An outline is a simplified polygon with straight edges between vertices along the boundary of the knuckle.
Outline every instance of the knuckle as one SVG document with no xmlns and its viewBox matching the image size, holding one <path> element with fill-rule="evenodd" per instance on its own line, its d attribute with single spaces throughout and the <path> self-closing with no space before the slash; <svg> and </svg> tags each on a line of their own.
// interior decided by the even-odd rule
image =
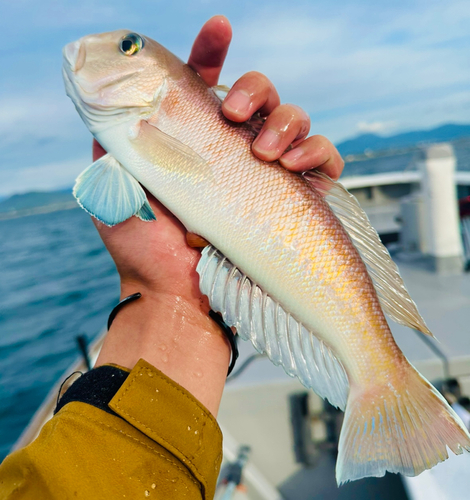
<svg viewBox="0 0 470 500">
<path fill-rule="evenodd" d="M 280 103 L 278 94 L 272 82 L 264 75 L 256 71 L 250 71 L 239 78 L 232 87 L 232 90 L 240 90 L 245 92 L 250 95 L 250 99 L 258 109 L 262 109 L 265 114 L 270 114 Z"/>
<path fill-rule="evenodd" d="M 310 119 L 303 109 L 298 106 L 290 104 L 280 104 L 274 109 L 273 114 L 283 118 L 284 120 L 288 120 L 291 122 L 296 122 L 301 123 L 299 122 L 310 124 Z"/>
<path fill-rule="evenodd" d="M 246 74 L 245 76 L 254 80 L 257 80 L 270 83 L 270 81 L 263 73 L 256 71 L 251 71 L 247 73 Z"/>
<path fill-rule="evenodd" d="M 314 135 L 313 137 L 312 135 L 312 140 L 313 140 L 319 145 L 325 145 L 330 143 L 330 142 L 325 136 L 319 135 Z"/>
<path fill-rule="evenodd" d="M 271 87 L 272 85 L 269 79 L 263 74 L 259 72 L 255 71 L 251 71 L 246 73 L 239 78 L 236 84 L 240 83 L 245 84 L 251 87 L 254 86 Z"/>
<path fill-rule="evenodd" d="M 339 154 L 334 146 L 325 136 L 319 135 L 315 135 L 311 137 L 312 141 L 312 146 L 316 148 L 321 148 L 327 151 L 328 151 L 329 157 L 332 158 L 336 156 L 339 156 Z"/>
<path fill-rule="evenodd" d="M 303 108 L 299 106 L 294 104 L 289 103 L 284 105 L 287 107 L 292 110 L 293 114 L 294 113 L 300 118 L 306 121 L 310 122 L 310 118 L 308 114 Z"/>
</svg>

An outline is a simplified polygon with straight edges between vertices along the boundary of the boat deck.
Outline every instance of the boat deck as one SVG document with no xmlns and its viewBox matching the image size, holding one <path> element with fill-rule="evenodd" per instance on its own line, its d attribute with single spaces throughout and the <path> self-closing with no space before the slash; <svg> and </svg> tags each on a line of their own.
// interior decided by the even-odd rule
<svg viewBox="0 0 470 500">
<path fill-rule="evenodd" d="M 285 500 L 322 499 L 407 499 L 420 500 L 426 498 L 418 493 L 427 491 L 427 500 L 447 498 L 434 484 L 446 483 L 446 479 L 461 491 L 470 489 L 470 477 L 463 471 L 468 470 L 470 455 L 456 457 L 415 478 L 406 478 L 404 483 L 395 475 L 386 475 L 383 479 L 372 478 L 355 482 L 338 489 L 334 479 L 334 457 L 326 453 L 315 468 L 306 468 L 296 462 L 288 400 L 290 394 L 307 391 L 298 381 L 287 376 L 281 368 L 276 367 L 266 358 L 256 359 L 237 379 L 227 383 L 219 415 L 219 419 L 224 430 L 239 444 L 249 444 L 252 448 L 251 461 L 266 479 L 278 488 Z M 437 344 L 449 359 L 450 375 L 458 378 L 464 394 L 470 395 L 470 273 L 451 276 L 438 275 L 430 271 L 422 257 L 399 255 L 394 257 L 410 293 L 431 330 L 438 340 Z M 444 375 L 444 363 L 422 339 L 423 335 L 391 322 L 392 331 L 400 347 L 411 362 L 431 381 L 441 380 Z M 240 342 L 240 357 L 238 366 L 255 352 L 250 343 Z M 249 499 L 268 498 L 249 488 Z M 313 404 L 319 404 L 317 397 L 312 397 Z M 465 498 L 453 495 L 448 498 Z"/>
</svg>

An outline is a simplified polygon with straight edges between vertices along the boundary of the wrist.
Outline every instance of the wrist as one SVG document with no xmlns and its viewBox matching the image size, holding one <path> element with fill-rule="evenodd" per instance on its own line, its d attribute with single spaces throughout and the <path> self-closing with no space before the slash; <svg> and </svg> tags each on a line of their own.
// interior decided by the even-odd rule
<svg viewBox="0 0 470 500">
<path fill-rule="evenodd" d="M 148 289 L 139 284 L 122 282 L 121 299 L 138 291 L 142 294 L 141 298 L 125 306 L 114 319 L 97 361 L 96 366 L 108 363 L 114 363 L 132 369 L 139 359 L 143 358 L 189 391 L 216 416 L 224 385 L 231 353 L 230 347 L 220 327 L 208 315 L 209 308 L 206 297 L 196 293 L 189 297 Z"/>
</svg>

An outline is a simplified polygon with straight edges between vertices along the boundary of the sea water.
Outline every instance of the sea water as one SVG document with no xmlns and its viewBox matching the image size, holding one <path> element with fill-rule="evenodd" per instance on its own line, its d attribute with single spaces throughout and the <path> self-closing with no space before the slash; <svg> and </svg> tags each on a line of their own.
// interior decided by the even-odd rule
<svg viewBox="0 0 470 500">
<path fill-rule="evenodd" d="M 91 340 L 103 330 L 109 313 L 119 299 L 119 281 L 114 265 L 88 215 L 78 208 L 50 213 L 0 221 L 0 461 L 6 455 L 56 381 L 78 357 L 76 337 L 81 334 Z"/>
<path fill-rule="evenodd" d="M 417 146 L 416 148 L 411 148 L 400 153 L 390 152 L 383 152 L 383 155 L 376 156 L 372 152 L 370 158 L 364 157 L 359 161 L 346 162 L 343 176 L 355 176 L 407 171 L 416 170 L 416 163 L 420 156 L 420 150 Z M 470 137 L 453 142 L 453 147 L 457 162 L 457 169 L 461 171 L 470 171 Z"/>
</svg>

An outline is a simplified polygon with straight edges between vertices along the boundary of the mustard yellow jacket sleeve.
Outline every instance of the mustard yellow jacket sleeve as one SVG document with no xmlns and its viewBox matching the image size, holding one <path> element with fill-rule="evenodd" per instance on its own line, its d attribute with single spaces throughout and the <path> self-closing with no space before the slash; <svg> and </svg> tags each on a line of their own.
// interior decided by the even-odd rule
<svg viewBox="0 0 470 500">
<path fill-rule="evenodd" d="M 0 466 L 0 499 L 16 500 L 69 499 L 198 499 L 211 500 L 214 495 L 216 482 L 222 458 L 222 438 L 219 426 L 209 411 L 188 392 L 147 362 L 140 360 L 108 405 L 119 416 L 113 415 L 88 404 L 74 401 L 66 404 L 43 428 L 37 439 L 28 446 L 9 455 Z"/>
</svg>

